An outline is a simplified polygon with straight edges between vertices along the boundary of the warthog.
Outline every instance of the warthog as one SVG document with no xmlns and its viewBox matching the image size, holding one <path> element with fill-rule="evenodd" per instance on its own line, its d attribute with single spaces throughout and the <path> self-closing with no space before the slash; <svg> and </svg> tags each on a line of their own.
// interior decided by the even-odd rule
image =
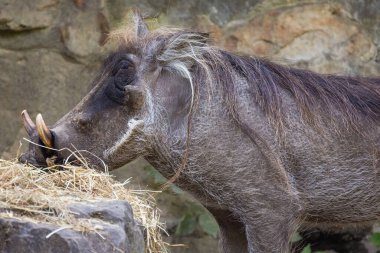
<svg viewBox="0 0 380 253">
<path fill-rule="evenodd" d="M 99 157 L 112 169 L 122 166 L 139 156 L 143 156 L 166 177 L 194 195 L 207 207 L 219 223 L 221 232 L 221 247 L 223 252 L 244 253 L 290 252 L 289 239 L 295 231 L 312 227 L 328 230 L 344 230 L 370 225 L 380 217 L 380 169 L 379 165 L 380 127 L 380 78 L 373 78 L 325 75 L 282 66 L 263 59 L 233 54 L 210 45 L 207 34 L 177 29 L 160 29 L 149 31 L 141 16 L 135 13 L 135 28 L 114 34 L 121 46 L 105 60 L 103 68 L 92 89 L 77 106 L 50 128 L 46 127 L 41 116 L 37 117 L 36 126 L 24 111 L 24 124 L 33 141 L 58 150 L 66 148 L 90 151 L 83 154 L 97 167 L 102 168 Z M 32 145 L 20 160 L 42 165 L 48 157 L 58 163 L 70 155 L 66 150 L 57 151 Z"/>
</svg>

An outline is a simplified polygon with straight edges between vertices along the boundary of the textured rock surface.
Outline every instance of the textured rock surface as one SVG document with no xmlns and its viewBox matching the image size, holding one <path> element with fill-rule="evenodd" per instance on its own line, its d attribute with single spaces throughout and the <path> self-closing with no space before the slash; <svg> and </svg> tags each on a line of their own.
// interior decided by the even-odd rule
<svg viewBox="0 0 380 253">
<path fill-rule="evenodd" d="M 7 31 L 23 31 L 46 28 L 52 24 L 54 20 L 54 17 L 57 11 L 58 0 L 39 0 L 31 2 L 32 1 L 17 1 L 8 0 L 0 2 L 0 30 Z"/>
<path fill-rule="evenodd" d="M 234 50 L 245 52 L 252 55 L 266 56 L 271 54 L 274 58 L 282 59 L 300 67 L 305 67 L 318 72 L 327 73 L 337 73 L 374 75 L 380 73 L 380 66 L 375 60 L 377 49 L 373 39 L 361 28 L 359 23 L 353 21 L 351 14 L 346 11 L 341 4 L 323 4 L 304 4 L 284 9 L 277 9 L 268 11 L 234 27 L 232 32 L 226 40 L 236 39 L 236 44 L 230 48 Z"/>
<path fill-rule="evenodd" d="M 11 218 L 0 218 L 0 252 L 36 253 L 43 252 L 49 253 L 68 252 L 100 252 L 98 253 L 109 252 L 140 253 L 144 252 L 144 242 L 142 228 L 134 221 L 131 208 L 128 203 L 121 201 L 108 201 L 104 202 L 82 203 L 74 205 L 70 208 L 77 218 L 89 220 L 97 230 L 83 233 L 69 228 L 58 230 L 60 227 L 53 225 L 41 223 L 36 223 L 26 220 Z"/>
<path fill-rule="evenodd" d="M 20 111 L 27 108 L 32 116 L 42 111 L 47 122 L 53 123 L 74 106 L 87 91 L 107 49 L 102 48 L 107 32 L 117 26 L 124 18 L 128 9 L 137 6 L 146 14 L 154 17 L 155 26 L 162 25 L 191 27 L 203 31 L 209 31 L 217 44 L 228 49 L 252 55 L 269 57 L 285 63 L 326 73 L 336 73 L 374 75 L 380 75 L 380 0 L 331 0 L 327 1 L 311 0 L 240 0 L 234 1 L 212 0 L 208 1 L 166 0 L 116 0 L 112 1 L 96 0 L 0 0 L 0 131 L 0 154 L 11 159 L 19 147 L 19 141 L 24 135 L 19 118 Z M 170 228 L 174 227 L 187 207 L 182 198 L 172 201 L 167 195 L 160 201 Z M 217 252 L 216 241 L 197 234 L 193 242 L 191 237 L 171 239 L 173 243 L 185 242 L 194 246 L 185 251 L 189 252 Z M 126 178 L 134 175 L 134 180 L 146 178 L 139 162 L 123 172 Z M 185 252 L 183 248 L 174 248 L 172 252 Z M 140 181 L 143 186 L 150 184 L 149 181 Z"/>
</svg>

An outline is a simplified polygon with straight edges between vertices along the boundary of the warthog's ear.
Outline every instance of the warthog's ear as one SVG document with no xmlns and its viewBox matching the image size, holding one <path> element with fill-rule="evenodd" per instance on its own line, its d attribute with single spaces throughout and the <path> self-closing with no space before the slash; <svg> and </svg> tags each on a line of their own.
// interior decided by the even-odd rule
<svg viewBox="0 0 380 253">
<path fill-rule="evenodd" d="M 157 59 L 165 65 L 171 65 L 180 63 L 184 65 L 189 68 L 194 62 L 202 59 L 204 54 L 208 47 L 209 35 L 208 33 L 204 33 L 188 31 L 183 31 L 175 34 L 169 38 L 161 42 L 162 45 L 159 53 Z"/>
<path fill-rule="evenodd" d="M 134 9 L 132 10 L 133 16 L 133 18 L 135 26 L 135 30 L 138 37 L 144 37 L 147 33 L 148 35 L 149 30 L 147 25 L 144 21 L 144 19 L 141 13 L 138 9 Z"/>
</svg>

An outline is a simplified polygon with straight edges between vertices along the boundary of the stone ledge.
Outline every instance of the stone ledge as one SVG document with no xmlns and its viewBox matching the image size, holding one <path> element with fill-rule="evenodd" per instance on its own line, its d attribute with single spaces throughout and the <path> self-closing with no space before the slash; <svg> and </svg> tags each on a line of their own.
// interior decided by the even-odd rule
<svg viewBox="0 0 380 253">
<path fill-rule="evenodd" d="M 69 227 L 60 227 L 56 225 L 42 223 L 38 223 L 29 219 L 17 218 L 0 218 L 0 253 L 14 252 L 23 253 L 37 253 L 44 252 L 48 253 L 71 252 L 100 252 L 114 252 L 137 253 L 144 252 L 144 239 L 142 227 L 134 220 L 132 210 L 129 204 L 124 201 L 100 201 L 96 202 L 75 203 L 70 205 L 69 208 L 78 220 L 84 220 L 91 223 L 95 229 L 87 232 L 73 230 Z"/>
</svg>

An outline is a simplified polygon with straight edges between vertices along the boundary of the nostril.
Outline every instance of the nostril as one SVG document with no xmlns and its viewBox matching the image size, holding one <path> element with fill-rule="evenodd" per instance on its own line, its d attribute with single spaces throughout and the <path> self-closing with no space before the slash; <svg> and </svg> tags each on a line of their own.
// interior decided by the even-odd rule
<svg viewBox="0 0 380 253">
<path fill-rule="evenodd" d="M 21 154 L 19 158 L 18 157 L 18 161 L 21 163 L 25 163 L 23 164 L 27 163 L 28 159 L 28 155 L 27 157 L 26 153 L 22 153 L 24 154 Z"/>
<path fill-rule="evenodd" d="M 46 165 L 45 162 L 39 161 L 38 161 L 32 156 L 28 153 L 23 153 L 18 159 L 19 162 L 24 164 L 28 164 L 32 165 L 36 167 L 42 167 Z"/>
</svg>

